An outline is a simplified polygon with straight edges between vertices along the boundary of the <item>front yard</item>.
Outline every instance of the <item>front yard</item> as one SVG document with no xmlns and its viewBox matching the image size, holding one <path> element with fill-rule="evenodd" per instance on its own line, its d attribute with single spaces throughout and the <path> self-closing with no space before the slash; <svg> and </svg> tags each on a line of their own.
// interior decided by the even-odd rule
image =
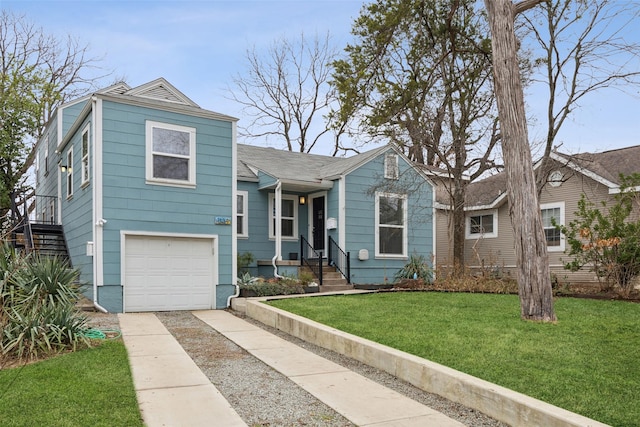
<svg viewBox="0 0 640 427">
<path fill-rule="evenodd" d="M 410 292 L 312 298 L 299 298 L 271 301 L 270 304 L 353 334 L 411 353 L 509 388 L 613 426 L 637 426 L 640 415 L 640 369 L 638 364 L 640 304 L 625 302 L 562 298 L 556 300 L 557 324 L 544 324 L 521 321 L 518 296 L 507 295 L 425 292 Z"/>
<path fill-rule="evenodd" d="M 85 349 L 20 367 L 0 370 L 0 419 L 3 427 L 58 426 L 133 426 L 143 426 L 130 373 L 126 350 L 122 340 L 106 342 L 98 347 Z"/>
</svg>

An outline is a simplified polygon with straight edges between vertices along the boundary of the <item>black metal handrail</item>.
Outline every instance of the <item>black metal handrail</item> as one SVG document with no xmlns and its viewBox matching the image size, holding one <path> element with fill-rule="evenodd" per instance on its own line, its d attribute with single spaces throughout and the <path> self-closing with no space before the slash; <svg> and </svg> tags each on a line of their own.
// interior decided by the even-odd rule
<svg viewBox="0 0 640 427">
<path fill-rule="evenodd" d="M 43 224 L 58 225 L 58 200 L 57 196 L 40 195 L 30 194 L 26 192 L 13 192 L 11 195 L 11 208 L 14 224 L 22 224 L 27 222 L 38 224 Z"/>
<path fill-rule="evenodd" d="M 318 279 L 319 285 L 323 285 L 323 274 L 322 255 L 318 253 L 301 234 L 300 239 L 300 266 L 307 266 Z M 307 254 L 312 254 L 312 258 L 305 255 Z"/>
<path fill-rule="evenodd" d="M 350 285 L 350 252 L 343 251 L 331 236 L 329 236 L 328 259 L 328 264 L 336 268 L 345 278 Z"/>
</svg>

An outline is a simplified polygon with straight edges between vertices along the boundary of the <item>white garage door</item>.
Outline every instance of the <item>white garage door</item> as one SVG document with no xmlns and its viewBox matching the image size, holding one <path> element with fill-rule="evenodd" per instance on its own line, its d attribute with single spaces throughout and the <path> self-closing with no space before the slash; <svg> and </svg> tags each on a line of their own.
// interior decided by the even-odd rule
<svg viewBox="0 0 640 427">
<path fill-rule="evenodd" d="M 125 235 L 124 251 L 124 310 L 128 312 L 209 309 L 214 308 L 215 268 L 214 242 L 213 238 Z"/>
</svg>

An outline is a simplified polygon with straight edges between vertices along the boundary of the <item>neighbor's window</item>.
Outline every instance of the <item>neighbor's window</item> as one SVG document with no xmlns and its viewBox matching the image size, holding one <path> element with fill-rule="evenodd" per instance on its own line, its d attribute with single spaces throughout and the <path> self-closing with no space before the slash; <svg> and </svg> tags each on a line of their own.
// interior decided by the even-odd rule
<svg viewBox="0 0 640 427">
<path fill-rule="evenodd" d="M 82 134 L 82 143 L 81 150 L 82 158 L 81 162 L 82 168 L 82 186 L 88 183 L 90 178 L 89 159 L 90 144 L 89 141 L 89 125 L 87 125 Z"/>
<path fill-rule="evenodd" d="M 398 162 L 398 156 L 395 154 L 386 154 L 385 157 L 384 172 L 385 170 L 385 178 L 390 179 L 398 179 L 399 175 Z"/>
<path fill-rule="evenodd" d="M 146 121 L 146 180 L 150 183 L 194 187 L 196 183 L 195 137 L 196 133 L 195 128 L 156 122 Z"/>
<path fill-rule="evenodd" d="M 564 225 L 564 203 L 555 203 L 551 204 L 541 204 L 541 215 L 545 236 L 547 243 L 548 251 L 564 251 L 564 239 L 563 239 L 560 231 L 553 224 L 554 222 L 559 225 Z"/>
<path fill-rule="evenodd" d="M 248 237 L 248 217 L 247 213 L 248 201 L 248 193 L 245 191 L 237 191 L 236 199 L 237 198 L 236 218 L 237 236 L 240 237 Z"/>
<path fill-rule="evenodd" d="M 67 153 L 66 181 L 67 185 L 67 198 L 71 198 L 73 194 L 73 152 L 71 148 L 70 148 Z"/>
<path fill-rule="evenodd" d="M 44 174 L 45 176 L 48 175 L 49 169 L 49 143 L 47 142 L 45 146 L 44 159 Z"/>
<path fill-rule="evenodd" d="M 466 224 L 466 237 L 469 238 L 481 238 L 479 237 L 490 238 L 497 237 L 497 214 L 496 210 L 491 212 L 486 212 L 470 215 L 467 217 Z"/>
<path fill-rule="evenodd" d="M 401 195 L 386 193 L 376 193 L 375 199 L 376 229 L 376 244 L 375 246 L 376 256 L 383 257 L 407 257 L 407 199 L 405 195 Z"/>
<path fill-rule="evenodd" d="M 282 195 L 281 199 L 281 235 L 283 239 L 297 239 L 298 233 L 298 223 L 297 218 L 298 204 L 298 200 L 297 196 L 287 195 Z M 270 222 L 269 234 L 270 238 L 275 238 L 275 224 L 276 219 L 275 202 L 275 195 L 271 193 L 269 202 Z"/>
</svg>

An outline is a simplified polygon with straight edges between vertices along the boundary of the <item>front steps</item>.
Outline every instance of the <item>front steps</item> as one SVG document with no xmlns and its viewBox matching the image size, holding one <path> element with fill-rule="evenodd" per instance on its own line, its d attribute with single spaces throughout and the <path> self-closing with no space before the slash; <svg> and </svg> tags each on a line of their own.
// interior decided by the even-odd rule
<svg viewBox="0 0 640 427">
<path fill-rule="evenodd" d="M 319 288 L 319 292 L 328 292 L 337 291 L 350 290 L 354 289 L 353 285 L 350 285 L 347 281 L 342 275 L 335 267 L 331 266 L 323 265 L 323 284 Z M 305 266 L 306 267 L 299 267 L 298 272 L 305 272 L 313 274 L 310 268 Z"/>
</svg>

